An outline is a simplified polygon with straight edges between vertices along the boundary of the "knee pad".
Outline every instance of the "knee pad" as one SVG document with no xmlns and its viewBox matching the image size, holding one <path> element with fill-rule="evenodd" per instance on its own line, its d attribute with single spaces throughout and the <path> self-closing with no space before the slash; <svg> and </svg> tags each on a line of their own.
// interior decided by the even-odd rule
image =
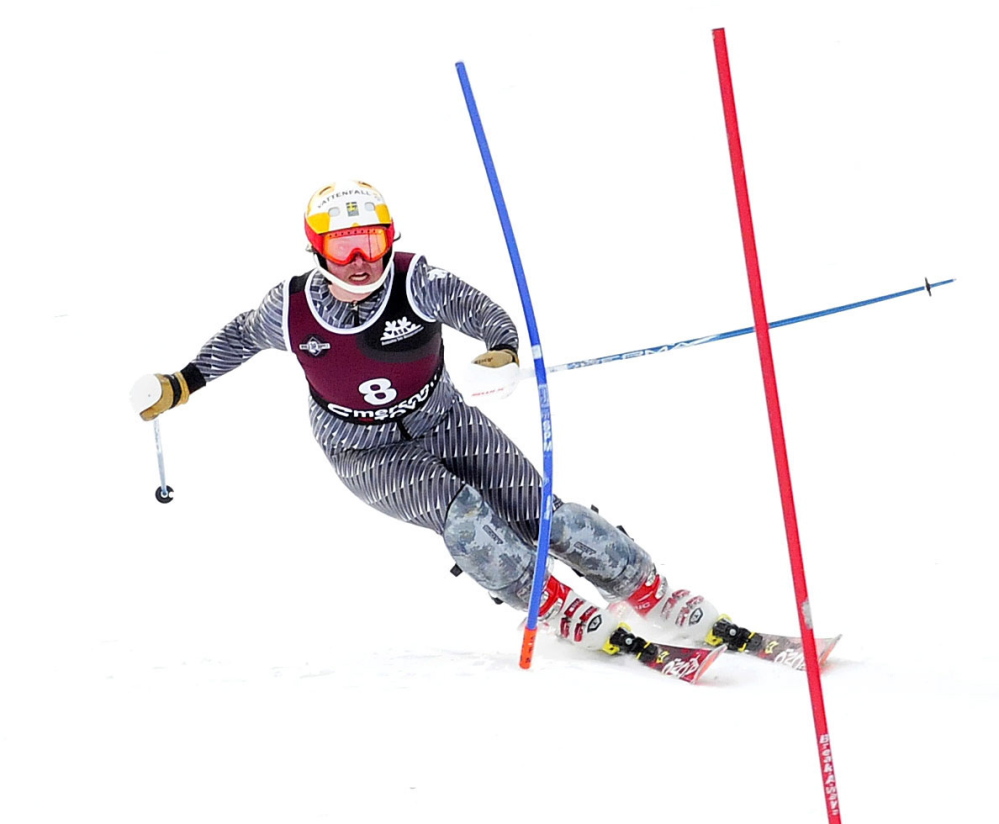
<svg viewBox="0 0 999 824">
<path fill-rule="evenodd" d="M 443 537 L 448 550 L 459 567 L 494 597 L 524 612 L 528 609 L 537 550 L 523 541 L 473 487 L 465 486 L 451 503 L 444 526 Z"/>
<path fill-rule="evenodd" d="M 611 524 L 594 510 L 575 503 L 564 503 L 552 516 L 550 552 L 581 574 L 611 600 L 628 598 L 656 570 L 649 554 L 621 530 Z"/>
</svg>

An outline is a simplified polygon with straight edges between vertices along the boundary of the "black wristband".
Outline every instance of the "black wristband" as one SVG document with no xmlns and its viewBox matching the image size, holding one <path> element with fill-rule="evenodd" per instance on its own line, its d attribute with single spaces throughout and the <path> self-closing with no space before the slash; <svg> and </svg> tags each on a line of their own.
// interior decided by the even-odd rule
<svg viewBox="0 0 999 824">
<path fill-rule="evenodd" d="M 174 374 L 169 374 L 165 376 L 170 385 L 172 394 L 172 402 L 169 408 L 175 408 L 180 402 L 182 392 L 180 382 Z"/>
<path fill-rule="evenodd" d="M 181 374 L 184 378 L 187 384 L 189 392 L 192 393 L 202 388 L 206 385 L 206 381 L 203 375 L 200 371 L 193 363 L 190 363 L 181 370 Z"/>
</svg>

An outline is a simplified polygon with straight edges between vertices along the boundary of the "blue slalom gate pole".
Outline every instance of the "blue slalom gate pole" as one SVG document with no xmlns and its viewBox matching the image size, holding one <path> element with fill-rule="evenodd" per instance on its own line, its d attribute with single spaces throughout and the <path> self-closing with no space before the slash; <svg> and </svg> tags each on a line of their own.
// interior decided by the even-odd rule
<svg viewBox="0 0 999 824">
<path fill-rule="evenodd" d="M 543 482 L 538 543 L 532 589 L 520 658 L 520 668 L 529 669 L 533 658 L 541 596 L 545 581 L 553 506 L 552 483 L 553 454 L 549 396 L 546 370 L 532 302 L 523 269 L 516 241 L 490 151 L 464 64 L 459 60 L 456 68 L 507 246 L 518 288 L 530 339 L 540 408 L 543 456 Z"/>
</svg>

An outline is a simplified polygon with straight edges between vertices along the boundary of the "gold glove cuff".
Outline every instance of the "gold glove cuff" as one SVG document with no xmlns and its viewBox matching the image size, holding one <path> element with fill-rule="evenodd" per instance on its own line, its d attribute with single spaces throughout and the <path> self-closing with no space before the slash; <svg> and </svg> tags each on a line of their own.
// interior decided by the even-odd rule
<svg viewBox="0 0 999 824">
<path fill-rule="evenodd" d="M 504 349 L 500 350 L 490 350 L 475 358 L 472 362 L 478 365 L 493 368 L 498 368 L 513 363 L 519 364 L 519 360 L 516 353 L 511 350 Z"/>
<path fill-rule="evenodd" d="M 140 413 L 140 417 L 145 421 L 150 421 L 169 409 L 187 402 L 190 396 L 190 391 L 187 383 L 182 373 L 178 372 L 171 375 L 155 374 L 160 386 L 161 394 L 159 399 L 149 407 Z"/>
</svg>

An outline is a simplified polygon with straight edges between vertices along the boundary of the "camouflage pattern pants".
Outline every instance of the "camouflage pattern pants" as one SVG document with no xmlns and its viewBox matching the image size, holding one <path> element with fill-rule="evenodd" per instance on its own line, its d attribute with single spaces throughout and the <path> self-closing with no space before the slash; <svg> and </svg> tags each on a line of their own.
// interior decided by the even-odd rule
<svg viewBox="0 0 999 824">
<path fill-rule="evenodd" d="M 420 438 L 370 448 L 334 450 L 327 456 L 340 478 L 355 495 L 372 507 L 395 518 L 435 530 L 443 536 L 451 554 L 462 569 L 497 598 L 524 610 L 533 573 L 539 524 L 542 477 L 515 444 L 479 409 L 457 402 L 441 423 Z M 623 533 L 589 508 L 556 500 L 552 524 L 550 552 L 596 585 L 610 599 L 629 597 L 656 570 L 648 554 Z"/>
</svg>

